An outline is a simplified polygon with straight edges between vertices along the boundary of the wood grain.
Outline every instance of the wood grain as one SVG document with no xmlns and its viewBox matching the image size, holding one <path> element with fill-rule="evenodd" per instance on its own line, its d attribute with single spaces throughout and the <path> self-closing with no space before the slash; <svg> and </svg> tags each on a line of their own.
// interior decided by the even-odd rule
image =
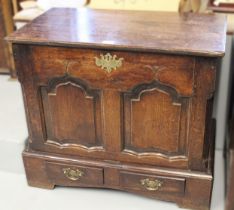
<svg viewBox="0 0 234 210">
<path fill-rule="evenodd" d="M 50 85 L 54 85 L 47 88 L 42 87 L 41 91 L 42 97 L 43 108 L 45 116 L 45 123 L 48 142 L 49 141 L 52 143 L 59 144 L 60 146 L 69 144 L 71 145 L 80 144 L 88 147 L 101 145 L 101 119 L 100 100 L 99 91 L 91 91 L 87 90 L 85 86 L 80 85 L 79 83 L 74 80 L 70 80 L 69 77 L 63 77 L 61 83 L 56 84 L 57 79 Z"/>
<path fill-rule="evenodd" d="M 211 14 L 207 15 L 203 14 L 194 14 L 190 13 L 182 15 L 177 13 L 128 11 L 117 11 L 82 9 L 78 10 L 74 9 L 52 9 L 47 13 L 42 15 L 31 23 L 8 37 L 8 40 L 15 43 L 21 43 L 47 45 L 53 45 L 76 47 L 98 48 L 111 49 L 118 49 L 157 52 L 166 52 L 172 54 L 184 54 L 210 56 L 223 56 L 225 51 L 225 43 L 224 38 L 226 34 L 225 15 Z"/>
<path fill-rule="evenodd" d="M 102 186 L 104 181 L 103 178 L 103 168 L 91 167 L 75 165 L 70 165 L 59 163 L 50 162 L 46 162 L 46 166 L 48 173 L 48 177 L 51 183 L 57 184 L 63 186 L 63 185 L 70 186 L 81 186 L 79 187 L 86 186 L 84 187 L 92 186 L 90 187 L 98 186 Z M 68 168 L 72 170 L 78 170 L 82 172 L 84 174 L 77 180 L 71 180 L 65 176 L 63 170 Z"/>
<path fill-rule="evenodd" d="M 91 88 L 108 89 L 123 91 L 127 91 L 142 83 L 149 83 L 155 80 L 172 87 L 181 95 L 186 96 L 190 96 L 193 94 L 194 76 L 194 72 L 195 58 L 188 56 L 183 56 L 173 55 L 175 56 L 147 53 L 126 52 L 120 51 L 107 51 L 99 50 L 79 49 L 67 48 L 67 49 L 55 47 L 29 46 L 32 54 L 35 78 L 41 83 L 48 83 L 50 78 L 57 76 L 63 76 L 67 74 L 75 78 L 79 78 L 87 83 Z M 122 67 L 109 73 L 106 72 L 95 64 L 95 57 L 100 57 L 101 54 L 106 55 L 105 54 L 110 53 L 124 59 Z M 180 77 L 177 76 L 179 73 Z"/>
<path fill-rule="evenodd" d="M 183 113 L 188 112 L 188 102 L 181 100 L 173 101 L 176 97 L 170 96 L 171 92 L 166 91 L 156 83 L 143 88 L 136 94 L 125 94 L 124 101 L 124 117 L 125 149 L 129 152 L 138 151 L 138 153 L 151 152 L 160 152 L 163 154 L 169 154 L 186 155 L 185 151 L 180 146 L 180 141 L 184 141 L 184 143 L 181 142 L 185 146 L 187 139 L 179 139 L 183 136 L 181 131 L 186 130 L 186 124 L 182 118 Z"/>
<path fill-rule="evenodd" d="M 52 188 L 55 184 L 65 186 L 81 186 L 90 187 L 89 181 L 91 182 L 93 187 L 117 189 L 137 194 L 143 196 L 163 200 L 176 202 L 181 207 L 198 210 L 208 210 L 210 203 L 210 195 L 212 188 L 212 174 L 205 172 L 200 172 L 184 170 L 174 170 L 167 168 L 160 168 L 155 166 L 139 165 L 125 164 L 127 163 L 110 162 L 99 160 L 76 158 L 73 156 L 64 156 L 47 153 L 35 152 L 28 150 L 23 153 L 24 161 L 32 163 L 26 165 L 26 170 L 30 173 L 28 177 L 29 184 L 32 186 Z M 74 169 L 78 168 L 82 170 L 87 169 L 87 176 L 97 175 L 88 181 L 85 177 L 83 182 L 79 183 L 79 181 L 72 181 L 68 179 L 64 179 L 64 175 L 62 171 L 64 167 L 70 167 Z M 158 191 L 148 191 L 139 184 L 141 179 L 145 179 L 146 178 L 151 180 L 158 179 L 164 182 L 164 186 Z M 101 172 L 103 167 L 104 183 L 101 182 L 102 178 Z M 48 163 L 50 170 L 40 170 L 48 167 Z"/>
<path fill-rule="evenodd" d="M 185 179 L 179 178 L 173 178 L 161 176 L 157 176 L 150 174 L 135 173 L 131 173 L 126 171 L 121 171 L 120 174 L 120 185 L 124 188 L 142 191 L 148 192 L 149 193 L 147 189 L 143 186 L 142 185 L 140 181 L 143 179 L 148 179 L 152 181 L 157 180 L 161 182 L 162 183 L 160 188 L 151 193 L 156 195 L 166 193 L 171 194 L 184 195 L 185 183 Z"/>
</svg>

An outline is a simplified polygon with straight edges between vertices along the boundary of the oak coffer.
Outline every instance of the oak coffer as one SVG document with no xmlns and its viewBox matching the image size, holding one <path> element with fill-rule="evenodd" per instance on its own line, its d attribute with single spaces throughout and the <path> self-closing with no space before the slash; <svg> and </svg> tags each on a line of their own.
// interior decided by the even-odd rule
<svg viewBox="0 0 234 210">
<path fill-rule="evenodd" d="M 28 143 L 23 156 L 28 182 L 32 186 L 52 189 L 56 185 L 82 187 L 113 188 L 154 198 L 176 202 L 179 206 L 194 209 L 209 209 L 213 182 L 214 137 L 215 123 L 212 119 L 212 108 L 216 74 L 220 58 L 224 55 L 225 47 L 226 22 L 224 15 L 204 15 L 151 12 L 116 11 L 81 9 L 52 9 L 9 37 L 8 40 L 13 43 L 14 56 L 23 93 L 29 131 Z"/>
</svg>

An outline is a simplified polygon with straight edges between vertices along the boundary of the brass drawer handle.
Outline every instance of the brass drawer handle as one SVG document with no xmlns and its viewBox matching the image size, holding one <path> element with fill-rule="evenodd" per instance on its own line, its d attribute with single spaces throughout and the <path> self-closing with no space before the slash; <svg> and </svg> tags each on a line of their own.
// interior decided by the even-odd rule
<svg viewBox="0 0 234 210">
<path fill-rule="evenodd" d="M 155 180 L 151 180 L 147 178 L 148 179 L 144 179 L 140 180 L 141 185 L 145 187 L 147 190 L 152 191 L 156 191 L 160 189 L 162 187 L 163 183 L 163 182 L 156 179 Z"/>
<path fill-rule="evenodd" d="M 115 70 L 120 67 L 122 66 L 122 62 L 124 59 L 125 58 L 121 58 L 117 59 L 117 55 L 112 56 L 110 53 L 108 53 L 105 55 L 101 54 L 100 57 L 100 58 L 95 57 L 95 62 L 98 67 L 102 67 L 101 68 L 109 73 L 110 73 L 114 70 Z"/>
<path fill-rule="evenodd" d="M 84 177 L 84 172 L 83 172 L 78 169 L 74 170 L 75 169 L 65 168 L 63 170 L 64 175 L 69 179 L 74 181 L 79 180 L 83 175 Z"/>
</svg>

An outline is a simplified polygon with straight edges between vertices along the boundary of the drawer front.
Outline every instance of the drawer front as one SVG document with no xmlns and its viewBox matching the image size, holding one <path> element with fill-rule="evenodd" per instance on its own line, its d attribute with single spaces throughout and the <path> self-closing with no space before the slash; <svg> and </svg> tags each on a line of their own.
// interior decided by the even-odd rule
<svg viewBox="0 0 234 210">
<path fill-rule="evenodd" d="M 103 184 L 103 170 L 102 168 L 90 167 L 76 165 L 72 165 L 57 163 L 47 162 L 46 166 L 47 170 L 48 177 L 52 183 L 56 185 L 69 186 L 86 186 L 84 187 L 93 186 L 102 186 Z"/>
<path fill-rule="evenodd" d="M 110 89 L 122 91 L 128 91 L 140 84 L 147 84 L 153 81 L 157 81 L 176 90 L 179 95 L 186 96 L 190 96 L 193 94 L 194 72 L 194 58 L 189 56 L 185 56 L 169 55 L 148 53 L 108 51 L 81 49 L 50 47 L 51 48 L 46 47 L 32 46 L 31 48 L 36 78 L 43 82 L 47 83 L 49 79 L 66 75 L 79 79 L 86 83 L 89 88 L 98 89 Z"/>
<path fill-rule="evenodd" d="M 183 178 L 176 178 L 161 176 L 146 174 L 135 173 L 123 171 L 121 171 L 120 174 L 120 184 L 123 188 L 144 193 L 148 193 L 152 195 L 164 193 L 178 196 L 180 195 L 184 195 L 185 187 L 185 179 Z"/>
</svg>

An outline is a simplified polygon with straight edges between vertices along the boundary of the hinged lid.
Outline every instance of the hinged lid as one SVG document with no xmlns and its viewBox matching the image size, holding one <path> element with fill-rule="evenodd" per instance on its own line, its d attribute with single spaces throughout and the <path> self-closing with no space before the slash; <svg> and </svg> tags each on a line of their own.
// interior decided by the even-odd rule
<svg viewBox="0 0 234 210">
<path fill-rule="evenodd" d="M 102 10 L 80 9 L 63 9 L 55 8 L 50 10 L 26 26 L 12 34 L 6 39 L 14 43 L 37 44 L 43 45 L 80 47 L 129 50 L 153 52 L 160 52 L 178 54 L 185 54 L 203 56 L 210 56 L 214 57 L 223 56 L 225 51 L 226 31 L 226 19 L 225 15 L 217 14 L 192 14 L 192 13 L 181 15 L 177 13 L 169 12 L 151 12 L 129 11 Z"/>
</svg>

